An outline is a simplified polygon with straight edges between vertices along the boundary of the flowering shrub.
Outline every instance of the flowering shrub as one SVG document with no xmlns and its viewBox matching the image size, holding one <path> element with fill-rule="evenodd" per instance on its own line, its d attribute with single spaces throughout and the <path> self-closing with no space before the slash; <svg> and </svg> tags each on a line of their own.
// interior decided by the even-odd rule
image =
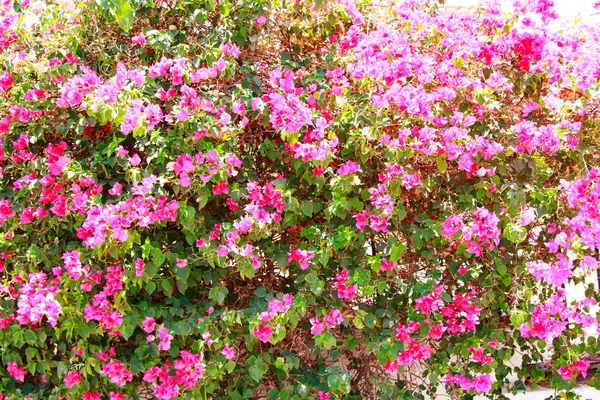
<svg viewBox="0 0 600 400">
<path fill-rule="evenodd" d="M 519 0 L 507 11 L 494 1 L 468 13 L 452 13 L 435 2 L 343 0 L 294 1 L 240 0 L 50 0 L 0 1 L 0 181 L 0 391 L 2 399 L 126 399 L 148 391 L 157 399 L 424 398 L 442 387 L 451 398 L 498 398 L 542 383 L 569 392 L 580 375 L 600 386 L 587 356 L 600 351 L 597 276 L 600 241 L 599 122 L 600 28 L 570 21 L 560 24 L 550 0 Z"/>
</svg>

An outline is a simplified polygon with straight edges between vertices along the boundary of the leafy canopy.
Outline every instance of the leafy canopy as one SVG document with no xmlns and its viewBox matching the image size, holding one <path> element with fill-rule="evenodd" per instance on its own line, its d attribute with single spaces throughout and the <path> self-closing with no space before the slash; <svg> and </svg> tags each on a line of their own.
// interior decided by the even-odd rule
<svg viewBox="0 0 600 400">
<path fill-rule="evenodd" d="M 519 0 L 509 10 L 494 2 L 460 13 L 431 1 L 291 0 L 2 0 L 0 18 L 0 185 L 0 391 L 4 399 L 133 399 L 146 392 L 158 399 L 255 398 L 287 399 L 424 398 L 442 387 L 451 398 L 469 399 L 478 394 L 495 399 L 542 384 L 569 392 L 578 378 L 595 375 L 586 356 L 598 353 L 598 249 L 600 245 L 599 120 L 600 28 L 582 23 L 558 21 L 551 0 Z"/>
</svg>

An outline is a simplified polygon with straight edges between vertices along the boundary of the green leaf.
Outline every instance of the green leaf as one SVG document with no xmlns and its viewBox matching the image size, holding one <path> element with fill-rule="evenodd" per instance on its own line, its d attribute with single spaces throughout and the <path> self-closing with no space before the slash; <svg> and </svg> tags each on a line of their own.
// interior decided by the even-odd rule
<svg viewBox="0 0 600 400">
<path fill-rule="evenodd" d="M 526 321 L 527 315 L 524 311 L 516 310 L 511 313 L 510 318 L 511 323 L 512 322 L 513 326 L 517 328 L 521 325 Z"/>
<path fill-rule="evenodd" d="M 503 232 L 503 236 L 507 239 L 513 243 L 517 244 L 523 242 L 527 235 L 527 229 L 519 224 L 513 223 L 506 226 Z"/>
<path fill-rule="evenodd" d="M 263 373 L 260 368 L 254 365 L 255 366 L 251 366 L 248 372 L 250 377 L 256 381 L 257 382 L 258 382 L 262 379 L 263 375 Z"/>
<path fill-rule="evenodd" d="M 186 266 L 182 268 L 175 267 L 175 272 L 177 276 L 180 280 L 186 281 L 188 278 L 190 274 L 190 267 L 188 266 Z"/>
<path fill-rule="evenodd" d="M 505 275 L 507 271 L 507 270 L 505 265 L 500 263 L 501 264 L 498 264 L 496 268 L 499 274 L 501 275 Z"/>
<path fill-rule="evenodd" d="M 183 226 L 189 229 L 193 226 L 195 220 L 195 216 L 196 212 L 195 208 L 191 206 L 189 206 L 185 208 L 181 214 L 181 222 Z"/>
<path fill-rule="evenodd" d="M 144 272 L 149 278 L 153 278 L 156 274 L 158 271 L 158 266 L 153 262 L 149 262 L 145 264 Z"/>
<path fill-rule="evenodd" d="M 137 323 L 136 317 L 130 314 L 131 315 L 127 315 L 123 318 L 123 322 L 119 330 L 123 336 L 125 340 L 129 339 L 133 334 L 135 330 Z"/>
<path fill-rule="evenodd" d="M 77 326 L 76 325 L 75 331 L 78 335 L 85 339 L 87 339 L 88 338 L 90 333 L 89 328 L 90 327 L 86 324 L 81 324 Z"/>
<path fill-rule="evenodd" d="M 35 344 L 37 341 L 37 337 L 34 331 L 30 330 L 25 330 L 23 335 L 25 340 L 28 344 Z"/>
<path fill-rule="evenodd" d="M 127 0 L 122 0 L 115 12 L 115 17 L 118 24 L 120 28 L 126 32 L 128 32 L 133 24 L 135 19 L 135 11 Z"/>
<path fill-rule="evenodd" d="M 326 350 L 327 349 L 328 350 L 335 346 L 337 342 L 335 338 L 332 334 L 328 332 L 324 336 L 323 344 Z"/>
<path fill-rule="evenodd" d="M 396 207 L 396 212 L 398 216 L 398 220 L 401 221 L 405 219 L 407 214 L 405 209 L 402 203 L 400 202 L 399 202 Z"/>
<path fill-rule="evenodd" d="M 394 262 L 398 261 L 401 257 L 403 253 L 407 248 L 404 244 L 398 244 L 394 246 L 393 246 L 391 250 L 390 257 L 390 261 Z"/>
<path fill-rule="evenodd" d="M 303 214 L 309 217 L 312 216 L 313 212 L 313 203 L 310 201 L 305 200 L 302 202 L 302 206 L 301 206 Z"/>
<path fill-rule="evenodd" d="M 230 374 L 234 370 L 236 366 L 236 362 L 232 360 L 228 360 L 226 364 L 225 363 L 225 368 Z"/>
<path fill-rule="evenodd" d="M 266 295 L 266 289 L 262 286 L 260 286 L 260 287 L 256 289 L 254 293 L 256 297 L 260 298 L 264 298 Z"/>
<path fill-rule="evenodd" d="M 372 314 L 368 314 L 366 317 L 364 322 L 367 327 L 371 329 L 373 329 L 375 326 L 377 320 L 376 316 Z"/>
<path fill-rule="evenodd" d="M 352 321 L 353 323 L 357 329 L 363 329 L 365 325 L 363 319 L 357 316 L 352 319 Z"/>
<path fill-rule="evenodd" d="M 410 238 L 411 242 L 413 245 L 417 250 L 421 249 L 422 245 L 422 238 L 420 230 L 412 234 Z"/>
<path fill-rule="evenodd" d="M 209 297 L 210 299 L 214 299 L 218 304 L 222 304 L 224 301 L 226 297 L 229 292 L 227 288 L 225 287 L 214 287 L 210 289 L 209 293 Z"/>
<path fill-rule="evenodd" d="M 448 166 L 447 161 L 441 158 L 438 158 L 437 161 L 438 170 L 441 174 L 442 173 L 446 171 Z"/>
<path fill-rule="evenodd" d="M 152 248 L 151 253 L 153 261 L 156 265 L 158 267 L 159 267 L 163 264 L 165 260 L 165 256 L 159 248 Z"/>
<path fill-rule="evenodd" d="M 173 288 L 173 283 L 171 279 L 163 279 L 161 282 L 161 288 L 163 289 L 163 293 L 168 297 L 170 297 L 172 296 Z"/>
<path fill-rule="evenodd" d="M 148 295 L 152 294 L 156 289 L 156 285 L 153 281 L 149 281 L 144 287 L 145 290 Z"/>
</svg>

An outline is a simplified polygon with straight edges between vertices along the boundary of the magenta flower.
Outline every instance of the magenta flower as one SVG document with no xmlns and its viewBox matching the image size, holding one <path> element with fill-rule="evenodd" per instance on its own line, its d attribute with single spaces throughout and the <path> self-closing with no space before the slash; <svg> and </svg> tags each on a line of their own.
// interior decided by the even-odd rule
<svg viewBox="0 0 600 400">
<path fill-rule="evenodd" d="M 189 119 L 189 114 L 187 110 L 183 108 L 177 112 L 176 117 L 178 121 L 183 122 L 187 121 L 188 117 Z"/>
<path fill-rule="evenodd" d="M 288 262 L 297 261 L 303 271 L 309 268 L 309 260 L 313 259 L 316 252 L 302 249 L 295 249 L 288 253 Z"/>
<path fill-rule="evenodd" d="M 173 338 L 173 336 L 168 333 L 168 329 L 164 327 L 160 327 L 159 330 L 158 336 L 161 340 L 159 344 L 158 345 L 159 350 L 164 350 L 166 351 L 170 349 L 170 344 Z"/>
<path fill-rule="evenodd" d="M 146 333 L 150 333 L 153 332 L 156 326 L 156 322 L 154 318 L 150 317 L 146 317 L 142 323 L 143 325 L 143 329 Z"/>
<path fill-rule="evenodd" d="M 325 323 L 328 327 L 332 327 L 340 324 L 344 322 L 344 318 L 340 310 L 336 309 L 332 309 L 327 315 L 325 318 Z"/>
<path fill-rule="evenodd" d="M 145 268 L 145 263 L 143 259 L 141 258 L 137 258 L 135 262 L 135 266 L 136 276 L 139 277 L 143 276 L 144 266 Z"/>
<path fill-rule="evenodd" d="M 261 27 L 265 24 L 267 19 L 266 18 L 265 16 L 259 16 L 256 20 L 255 22 L 257 27 Z"/>
<path fill-rule="evenodd" d="M 110 195 L 117 196 L 121 194 L 123 186 L 120 183 L 116 182 L 115 183 L 112 188 L 108 190 L 108 192 Z"/>
<path fill-rule="evenodd" d="M 155 397 L 162 400 L 169 400 L 178 395 L 180 389 L 177 383 L 177 378 L 173 376 L 168 376 L 165 380 L 165 382 L 155 387 L 154 394 Z"/>
<path fill-rule="evenodd" d="M 127 156 L 129 152 L 126 150 L 120 145 L 119 145 L 117 149 L 117 153 L 118 157 L 125 157 Z"/>
<path fill-rule="evenodd" d="M 82 395 L 82 400 L 100 400 L 101 398 L 101 397 L 100 393 L 94 392 L 89 391 Z"/>
<path fill-rule="evenodd" d="M 225 355 L 226 359 L 229 360 L 233 359 L 235 356 L 235 352 L 233 348 L 232 348 L 228 346 L 230 345 L 226 344 L 225 345 L 221 353 L 221 354 Z"/>
<path fill-rule="evenodd" d="M 133 156 L 129 158 L 129 161 L 132 166 L 137 166 L 141 163 L 141 159 L 138 154 L 134 154 Z"/>
<path fill-rule="evenodd" d="M 15 362 L 9 362 L 7 365 L 7 372 L 16 380 L 22 382 L 24 382 L 25 376 L 27 375 L 27 371 L 23 368 L 18 366 Z"/>
<path fill-rule="evenodd" d="M 328 393 L 326 392 L 319 391 L 317 400 L 330 400 L 330 397 Z"/>
<path fill-rule="evenodd" d="M 359 164 L 355 163 L 352 161 L 347 161 L 346 163 L 339 167 L 338 172 L 337 172 L 339 176 L 344 176 L 357 172 L 362 172 L 362 171 Z"/>
<path fill-rule="evenodd" d="M 536 213 L 535 209 L 529 206 L 529 203 L 526 207 L 521 210 L 520 217 L 521 215 L 520 223 L 522 226 L 526 226 L 535 221 L 536 219 Z"/>
<path fill-rule="evenodd" d="M 137 44 L 141 46 L 144 46 L 146 42 L 146 38 L 143 32 L 140 32 L 139 34 L 133 37 L 132 38 L 131 40 L 133 44 Z"/>
<path fill-rule="evenodd" d="M 67 388 L 71 388 L 76 385 L 80 383 L 81 379 L 81 371 L 70 371 L 64 379 L 63 381 L 65 384 Z"/>
<path fill-rule="evenodd" d="M 213 185 L 212 189 L 213 193 L 215 196 L 223 194 L 228 194 L 229 190 L 227 181 L 223 181 L 219 183 L 214 185 Z"/>
<path fill-rule="evenodd" d="M 264 325 L 261 323 L 258 327 L 253 330 L 252 334 L 257 338 L 264 343 L 267 343 L 270 339 L 271 335 L 273 334 L 273 330 L 271 326 L 269 325 Z"/>
<path fill-rule="evenodd" d="M 12 76 L 7 72 L 4 72 L 0 77 L 0 91 L 3 92 L 8 91 L 12 85 L 14 81 Z"/>
<path fill-rule="evenodd" d="M 587 371 L 590 365 L 590 362 L 586 360 L 581 360 L 566 366 L 561 367 L 557 370 L 563 380 L 569 380 L 580 375 L 584 378 L 587 376 Z"/>
<path fill-rule="evenodd" d="M 394 270 L 398 265 L 398 264 L 399 263 L 390 261 L 386 258 L 382 258 L 380 268 L 382 272 Z"/>
<path fill-rule="evenodd" d="M 101 374 L 110 377 L 110 382 L 122 387 L 132 380 L 134 375 L 131 371 L 128 371 L 123 363 L 119 361 L 110 361 L 102 366 Z"/>
<path fill-rule="evenodd" d="M 310 331 L 312 335 L 322 334 L 324 327 L 323 323 L 318 317 L 314 317 L 309 320 L 312 326 Z"/>
</svg>

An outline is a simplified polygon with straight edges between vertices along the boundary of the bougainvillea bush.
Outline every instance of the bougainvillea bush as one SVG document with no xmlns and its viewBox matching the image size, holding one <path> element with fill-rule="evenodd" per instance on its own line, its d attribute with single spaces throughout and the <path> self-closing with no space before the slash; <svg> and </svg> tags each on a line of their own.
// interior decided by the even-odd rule
<svg viewBox="0 0 600 400">
<path fill-rule="evenodd" d="M 590 357 L 600 351 L 597 276 L 600 241 L 600 101 L 600 28 L 580 22 L 558 20 L 551 0 L 520 0 L 508 8 L 493 2 L 469 12 L 454 12 L 435 2 L 412 1 L 292 0 L 2 0 L 0 23 L 0 183 L 0 390 L 3 399 L 135 399 L 144 394 L 159 399 L 360 399 L 421 399 L 442 390 L 451 398 L 468 399 L 478 395 L 494 399 L 543 384 L 569 395 L 579 378 L 599 386 Z"/>
</svg>

